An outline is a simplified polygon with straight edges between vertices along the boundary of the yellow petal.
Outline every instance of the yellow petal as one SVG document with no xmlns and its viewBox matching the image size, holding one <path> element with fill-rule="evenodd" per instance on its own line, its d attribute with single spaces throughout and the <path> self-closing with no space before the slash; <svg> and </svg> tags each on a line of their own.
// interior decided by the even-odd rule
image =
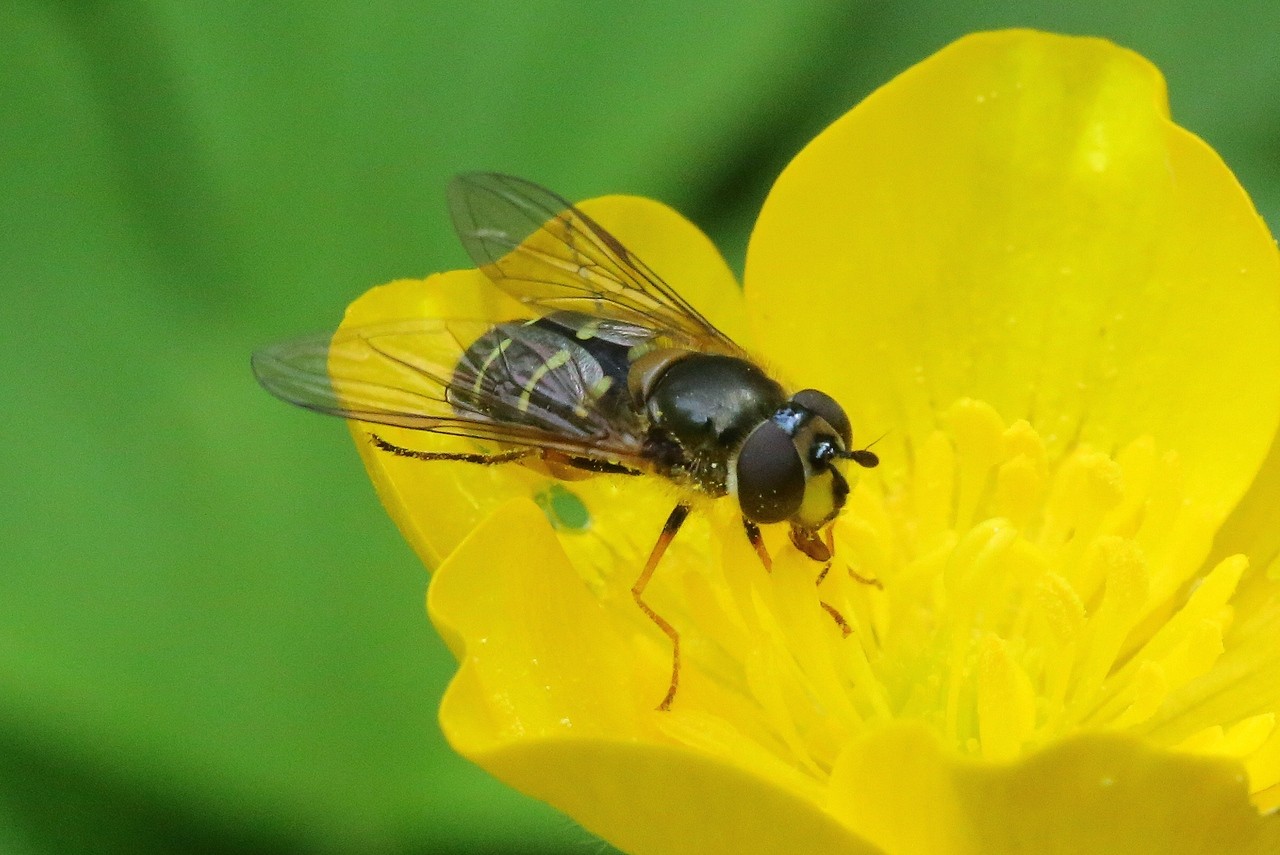
<svg viewBox="0 0 1280 855">
<path fill-rule="evenodd" d="M 1025 417 L 1041 432 L 1054 459 L 1077 440 L 1108 450 L 1145 435 L 1182 456 L 1188 495 L 1221 517 L 1244 491 L 1274 435 L 1280 408 L 1280 271 L 1275 246 L 1242 189 L 1211 148 L 1167 118 L 1164 81 L 1148 62 L 1105 41 L 1016 31 L 968 36 L 896 78 L 822 133 L 799 154 L 776 182 L 753 233 L 747 259 L 747 298 L 761 343 L 796 382 L 824 387 L 841 400 L 865 437 L 888 431 L 881 456 L 890 476 L 910 445 L 918 449 L 944 409 L 965 396 L 990 402 L 1006 422 Z"/>
<path fill-rule="evenodd" d="M 610 740 L 514 740 L 492 752 L 470 758 L 499 778 L 527 794 L 555 806 L 595 834 L 631 855 L 708 855 L 712 853 L 750 853 L 754 855 L 793 855 L 800 852 L 828 855 L 882 855 L 881 851 L 858 837 L 811 801 L 804 800 L 714 758 L 685 750 L 657 748 Z"/>
<path fill-rule="evenodd" d="M 569 563 L 541 513 L 528 502 L 518 501 L 498 509 L 437 571 L 428 598 L 432 618 L 463 662 L 439 712 L 444 733 L 455 749 L 507 783 L 562 810 L 590 830 L 632 853 L 813 852 L 871 855 L 878 851 L 857 839 L 822 809 L 814 787 L 781 785 L 782 772 L 763 773 L 740 750 L 746 743 L 730 734 L 692 716 L 654 711 L 653 705 L 666 677 L 669 652 L 638 637 L 653 627 L 627 620 L 639 610 L 611 609 L 590 592 Z M 665 734 L 672 729 L 685 729 L 679 743 Z"/>
<path fill-rule="evenodd" d="M 933 738 L 919 726 L 899 725 L 871 735 L 848 749 L 832 773 L 832 809 L 856 831 L 891 855 L 1073 855 L 1086 852 L 1113 855 L 1206 855 L 1212 853 L 1259 855 L 1280 851 L 1280 817 L 1260 817 L 1249 803 L 1240 767 L 1233 763 L 1154 750 L 1129 736 L 1091 735 L 1071 738 L 1007 766 L 955 760 L 941 752 Z"/>
<path fill-rule="evenodd" d="M 673 500 L 658 479 L 596 478 L 560 485 L 527 468 L 430 465 L 375 456 L 355 429 L 383 499 L 428 563 L 449 554 L 429 592 L 429 612 L 463 664 L 440 709 L 443 732 L 461 753 L 630 852 L 1161 853 L 1280 851 L 1278 821 L 1255 811 L 1277 803 L 1278 600 L 1269 588 L 1240 584 L 1245 558 L 1227 558 L 1198 580 L 1212 533 L 1256 472 L 1280 418 L 1280 261 L 1247 198 L 1211 150 L 1167 119 L 1161 77 L 1142 59 L 1102 41 L 1013 32 L 967 38 L 906 73 L 826 131 L 784 172 L 766 206 L 748 252 L 750 319 L 767 362 L 793 384 L 823 387 L 845 401 L 861 435 L 888 430 L 881 467 L 856 488 L 838 532 L 840 566 L 816 589 L 812 564 L 767 530 L 775 571 L 764 574 L 728 501 L 694 517 L 666 556 L 647 596 L 681 633 L 685 658 L 676 709 L 655 712 L 671 666 L 669 642 L 633 604 L 628 589 Z M 736 287 L 713 246 L 667 208 L 613 197 L 583 206 L 729 333 L 746 343 Z M 476 272 L 433 278 L 442 305 L 489 313 L 497 297 Z M 352 314 L 445 313 L 417 285 L 389 285 Z M 433 437 L 409 434 L 392 441 L 427 448 Z M 576 520 L 554 533 L 546 519 Z"/>
<path fill-rule="evenodd" d="M 561 496 L 550 479 L 521 466 L 484 467 L 466 463 L 437 462 L 425 463 L 380 452 L 368 442 L 369 426 L 352 422 L 352 434 L 381 500 L 411 545 L 429 567 L 435 567 L 479 521 L 500 504 L 518 495 L 547 502 Z M 722 330 L 738 338 L 746 334 L 745 305 L 734 276 L 712 242 L 695 226 L 665 205 L 638 197 L 612 196 L 580 203 L 579 207 L 599 222 Z M 498 291 L 479 270 L 466 270 L 432 276 L 424 280 L 400 280 L 371 290 L 350 305 L 339 331 L 367 324 L 424 317 L 503 320 L 527 314 L 518 304 Z M 581 501 L 591 520 L 608 526 L 619 488 L 609 479 L 597 478 L 574 486 L 572 502 Z M 378 435 L 397 445 L 418 450 L 475 452 L 476 448 L 468 440 L 438 437 L 403 429 L 377 427 Z"/>
<path fill-rule="evenodd" d="M 574 571 L 540 511 L 526 500 L 501 505 L 439 569 L 430 588 L 428 603 L 430 615 L 456 655 L 465 657 L 458 681 L 450 689 L 441 712 L 451 739 L 470 749 L 488 742 L 498 734 L 547 735 L 563 730 L 599 733 L 604 727 L 634 736 L 654 705 L 631 685 L 636 672 L 642 672 L 650 690 L 664 682 L 664 662 L 656 650 L 652 660 L 635 655 L 629 628 L 617 625 L 614 617 Z M 469 715 L 454 715 L 460 704 L 470 707 Z M 474 713 L 485 704 L 492 708 L 484 715 Z M 576 644 L 579 638 L 590 638 L 588 645 Z M 489 729 L 501 719 L 497 732 Z"/>
<path fill-rule="evenodd" d="M 507 467 L 484 467 L 452 462 L 424 463 L 379 451 L 370 443 L 370 432 L 402 447 L 429 451 L 474 452 L 476 447 L 467 440 L 428 436 L 408 429 L 349 422 L 351 434 L 381 501 L 404 536 L 428 567 L 433 567 L 504 497 L 519 489 L 533 490 L 530 476 Z M 434 275 L 424 280 L 398 280 L 369 290 L 349 306 L 338 332 L 374 324 L 424 317 L 473 318 L 520 316 L 520 306 L 502 296 L 478 270 L 467 270 Z"/>
<path fill-rule="evenodd" d="M 1280 435 L 1277 435 L 1252 485 L 1219 531 L 1214 543 L 1213 558 L 1220 559 L 1237 553 L 1249 556 L 1252 572 L 1242 585 L 1242 591 L 1238 601 L 1242 608 L 1252 612 L 1273 611 L 1280 600 L 1276 582 L 1280 577 L 1280 526 L 1277 522 L 1276 508 L 1280 506 Z"/>
</svg>

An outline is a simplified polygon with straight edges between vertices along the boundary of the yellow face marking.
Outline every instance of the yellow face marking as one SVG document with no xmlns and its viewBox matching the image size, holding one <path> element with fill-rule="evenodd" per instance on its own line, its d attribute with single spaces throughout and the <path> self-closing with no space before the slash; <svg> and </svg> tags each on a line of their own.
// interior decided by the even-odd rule
<svg viewBox="0 0 1280 855">
<path fill-rule="evenodd" d="M 824 522 L 835 510 L 831 472 L 824 471 L 813 475 L 807 480 L 801 506 L 795 518 L 806 526 L 816 526 Z"/>
<path fill-rule="evenodd" d="M 472 393 L 478 396 L 480 393 L 488 370 L 496 359 L 503 353 L 512 342 L 512 339 L 507 338 L 502 340 L 485 358 L 480 366 L 478 373 L 475 380 L 472 385 Z"/>
<path fill-rule="evenodd" d="M 518 404 L 519 411 L 523 413 L 527 411 L 531 401 L 531 397 L 537 385 L 546 374 L 563 366 L 570 360 L 572 354 L 566 349 L 561 349 L 550 357 L 532 373 L 529 379 L 524 385 Z"/>
</svg>

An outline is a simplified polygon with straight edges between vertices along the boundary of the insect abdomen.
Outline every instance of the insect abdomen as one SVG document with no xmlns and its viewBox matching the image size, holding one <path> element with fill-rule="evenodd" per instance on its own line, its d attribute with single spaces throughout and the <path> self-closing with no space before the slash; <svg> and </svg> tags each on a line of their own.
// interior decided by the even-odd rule
<svg viewBox="0 0 1280 855">
<path fill-rule="evenodd" d="M 579 341 L 570 329 L 547 317 L 530 322 L 515 321 L 498 324 L 468 347 L 455 370 L 449 389 L 450 402 L 461 415 L 477 414 L 496 422 L 544 427 L 553 423 L 567 434 L 575 436 L 593 432 L 589 415 L 625 406 L 626 347 L 599 340 Z"/>
</svg>

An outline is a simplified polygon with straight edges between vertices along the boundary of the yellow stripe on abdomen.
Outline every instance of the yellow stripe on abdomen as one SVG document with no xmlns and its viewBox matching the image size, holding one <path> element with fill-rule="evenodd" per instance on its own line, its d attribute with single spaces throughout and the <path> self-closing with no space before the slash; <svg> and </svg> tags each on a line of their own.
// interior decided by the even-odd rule
<svg viewBox="0 0 1280 855">
<path fill-rule="evenodd" d="M 531 397 L 538 383 L 550 372 L 562 367 L 570 361 L 571 355 L 568 349 L 561 349 L 543 362 L 531 375 L 524 385 L 517 407 L 522 414 L 527 412 L 531 402 Z"/>
<path fill-rule="evenodd" d="M 488 370 L 497 359 L 507 348 L 512 343 L 512 339 L 508 338 L 503 338 L 485 358 L 479 367 L 477 375 L 472 385 L 472 393 L 476 396 L 480 395 L 484 382 Z"/>
</svg>

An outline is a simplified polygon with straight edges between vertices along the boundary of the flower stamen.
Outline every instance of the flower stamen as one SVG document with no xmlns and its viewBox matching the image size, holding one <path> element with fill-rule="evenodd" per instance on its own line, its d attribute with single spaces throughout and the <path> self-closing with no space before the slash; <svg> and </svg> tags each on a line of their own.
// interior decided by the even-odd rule
<svg viewBox="0 0 1280 855">
<path fill-rule="evenodd" d="M 719 631 L 689 644 L 694 663 L 715 649 L 718 662 L 736 656 L 742 668 L 739 689 L 756 711 L 752 721 L 732 722 L 810 776 L 825 776 L 843 743 L 875 724 L 904 718 L 925 721 L 954 751 L 988 760 L 1008 760 L 1081 730 L 1124 730 L 1159 738 L 1153 727 L 1171 716 L 1170 705 L 1221 658 L 1232 612 L 1230 601 L 1248 561 L 1229 556 L 1196 582 L 1208 545 L 1203 516 L 1182 493 L 1177 454 L 1160 452 L 1149 438 L 1136 439 L 1113 455 L 1081 443 L 1054 462 L 1033 426 L 1023 420 L 1007 426 L 991 406 L 966 398 L 947 410 L 939 428 L 915 449 L 911 470 L 882 478 L 864 477 L 835 529 L 836 557 L 816 602 L 811 562 L 791 549 L 776 550 L 773 571 L 728 578 L 743 567 L 744 549 L 725 544 L 725 584 L 738 595 L 700 598 L 702 605 L 733 611 L 698 623 Z M 1202 728 L 1167 747 L 1246 758 L 1268 787 L 1280 779 L 1280 748 L 1272 716 L 1261 715 Z M 865 579 L 881 580 L 884 588 L 859 583 Z M 719 681 L 736 679 L 720 668 Z"/>
</svg>

